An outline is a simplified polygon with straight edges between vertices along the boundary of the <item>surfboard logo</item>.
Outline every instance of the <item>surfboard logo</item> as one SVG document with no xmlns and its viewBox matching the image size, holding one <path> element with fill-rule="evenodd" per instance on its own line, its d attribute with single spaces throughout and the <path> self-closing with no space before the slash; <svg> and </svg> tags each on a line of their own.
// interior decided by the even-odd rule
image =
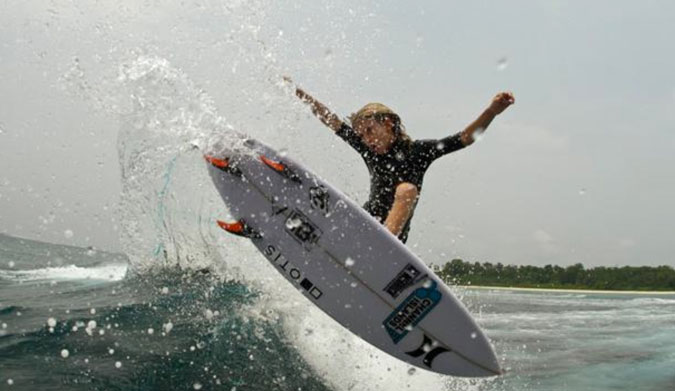
<svg viewBox="0 0 675 391">
<path fill-rule="evenodd" d="M 411 351 L 405 353 L 413 357 L 418 357 L 423 356 L 423 362 L 427 367 L 431 368 L 433 360 L 439 355 L 445 352 L 450 352 L 451 350 L 447 348 L 440 346 L 436 346 L 436 344 L 431 338 L 424 334 L 422 343 L 418 349 Z"/>
<path fill-rule="evenodd" d="M 426 317 L 442 298 L 442 294 L 436 289 L 437 283 L 432 281 L 429 287 L 421 287 L 417 289 L 412 293 L 387 317 L 383 323 L 385 328 L 395 344 L 404 338 L 412 329 L 415 326 Z"/>
<path fill-rule="evenodd" d="M 391 280 L 383 290 L 390 294 L 394 298 L 398 297 L 404 290 L 413 285 L 417 283 L 427 276 L 426 274 L 424 275 L 416 268 L 411 264 L 407 264 L 396 276 L 393 280 Z"/>
<path fill-rule="evenodd" d="M 280 272 L 286 276 L 290 281 L 294 281 L 307 291 L 308 295 L 317 300 L 323 295 L 322 290 L 306 277 L 300 268 L 291 264 L 289 260 L 283 255 L 280 249 L 270 243 L 264 248 L 263 253 L 270 261 L 278 267 Z"/>
</svg>

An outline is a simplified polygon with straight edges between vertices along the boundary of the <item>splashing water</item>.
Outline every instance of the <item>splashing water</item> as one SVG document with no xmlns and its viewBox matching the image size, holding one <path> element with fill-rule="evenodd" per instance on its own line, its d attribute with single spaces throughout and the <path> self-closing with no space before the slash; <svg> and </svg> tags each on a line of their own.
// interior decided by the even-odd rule
<svg viewBox="0 0 675 391">
<path fill-rule="evenodd" d="M 196 88 L 188 78 L 164 59 L 144 56 L 129 64 L 122 65 L 119 80 L 127 86 L 133 99 L 133 110 L 126 118 L 118 138 L 118 149 L 121 165 L 123 190 L 120 211 L 122 218 L 122 243 L 135 271 L 151 268 L 157 264 L 187 268 L 210 268 L 219 257 L 210 245 L 214 241 L 205 239 L 208 234 L 205 226 L 209 221 L 207 209 L 208 197 L 214 199 L 202 158 L 202 153 L 195 145 L 210 145 L 217 136 L 222 145 L 236 148 L 242 141 L 229 132 L 224 119 L 216 114 L 212 102 L 203 92 Z"/>
</svg>

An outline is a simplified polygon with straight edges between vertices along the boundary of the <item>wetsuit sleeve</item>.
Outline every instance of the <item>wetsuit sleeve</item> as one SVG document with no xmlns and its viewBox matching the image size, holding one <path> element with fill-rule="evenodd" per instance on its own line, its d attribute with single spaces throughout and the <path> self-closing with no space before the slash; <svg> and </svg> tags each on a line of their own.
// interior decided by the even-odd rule
<svg viewBox="0 0 675 391">
<path fill-rule="evenodd" d="M 415 142 L 417 145 L 419 153 L 430 163 L 434 160 L 442 156 L 456 151 L 465 147 L 461 140 L 460 133 L 455 134 L 441 139 L 419 140 Z"/>
<path fill-rule="evenodd" d="M 334 133 L 344 140 L 358 152 L 362 154 L 368 151 L 368 147 L 363 142 L 360 136 L 354 131 L 352 127 L 343 122 L 343 123 L 339 130 Z"/>
</svg>

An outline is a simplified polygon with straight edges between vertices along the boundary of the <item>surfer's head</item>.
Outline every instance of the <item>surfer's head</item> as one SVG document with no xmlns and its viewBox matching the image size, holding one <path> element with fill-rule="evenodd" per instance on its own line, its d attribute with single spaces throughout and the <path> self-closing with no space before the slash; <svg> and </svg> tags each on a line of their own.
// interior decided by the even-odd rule
<svg viewBox="0 0 675 391">
<path fill-rule="evenodd" d="M 380 103 L 369 103 L 349 117 L 355 131 L 362 139 L 365 144 L 374 152 L 378 154 L 383 154 L 389 151 L 396 141 L 400 139 L 406 142 L 410 141 L 401 123 L 400 117 L 392 110 L 388 107 Z"/>
</svg>

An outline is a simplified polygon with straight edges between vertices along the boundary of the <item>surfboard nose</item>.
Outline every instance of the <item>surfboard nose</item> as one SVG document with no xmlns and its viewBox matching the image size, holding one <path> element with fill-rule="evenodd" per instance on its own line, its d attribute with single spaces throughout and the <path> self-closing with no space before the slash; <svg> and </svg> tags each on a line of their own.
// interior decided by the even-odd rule
<svg viewBox="0 0 675 391">
<path fill-rule="evenodd" d="M 433 370 L 442 374 L 463 377 L 487 377 L 501 375 L 503 372 L 499 365 L 495 356 L 490 357 L 486 357 L 480 362 L 469 360 L 454 352 L 439 355 L 435 360 Z"/>
<path fill-rule="evenodd" d="M 455 376 L 470 377 L 485 377 L 502 375 L 504 373 L 500 365 L 494 350 L 487 337 L 480 332 L 476 332 L 469 335 L 470 341 L 468 349 L 466 344 L 460 349 L 452 352 L 453 354 L 440 355 L 434 362 L 435 369 L 442 373 Z"/>
</svg>

